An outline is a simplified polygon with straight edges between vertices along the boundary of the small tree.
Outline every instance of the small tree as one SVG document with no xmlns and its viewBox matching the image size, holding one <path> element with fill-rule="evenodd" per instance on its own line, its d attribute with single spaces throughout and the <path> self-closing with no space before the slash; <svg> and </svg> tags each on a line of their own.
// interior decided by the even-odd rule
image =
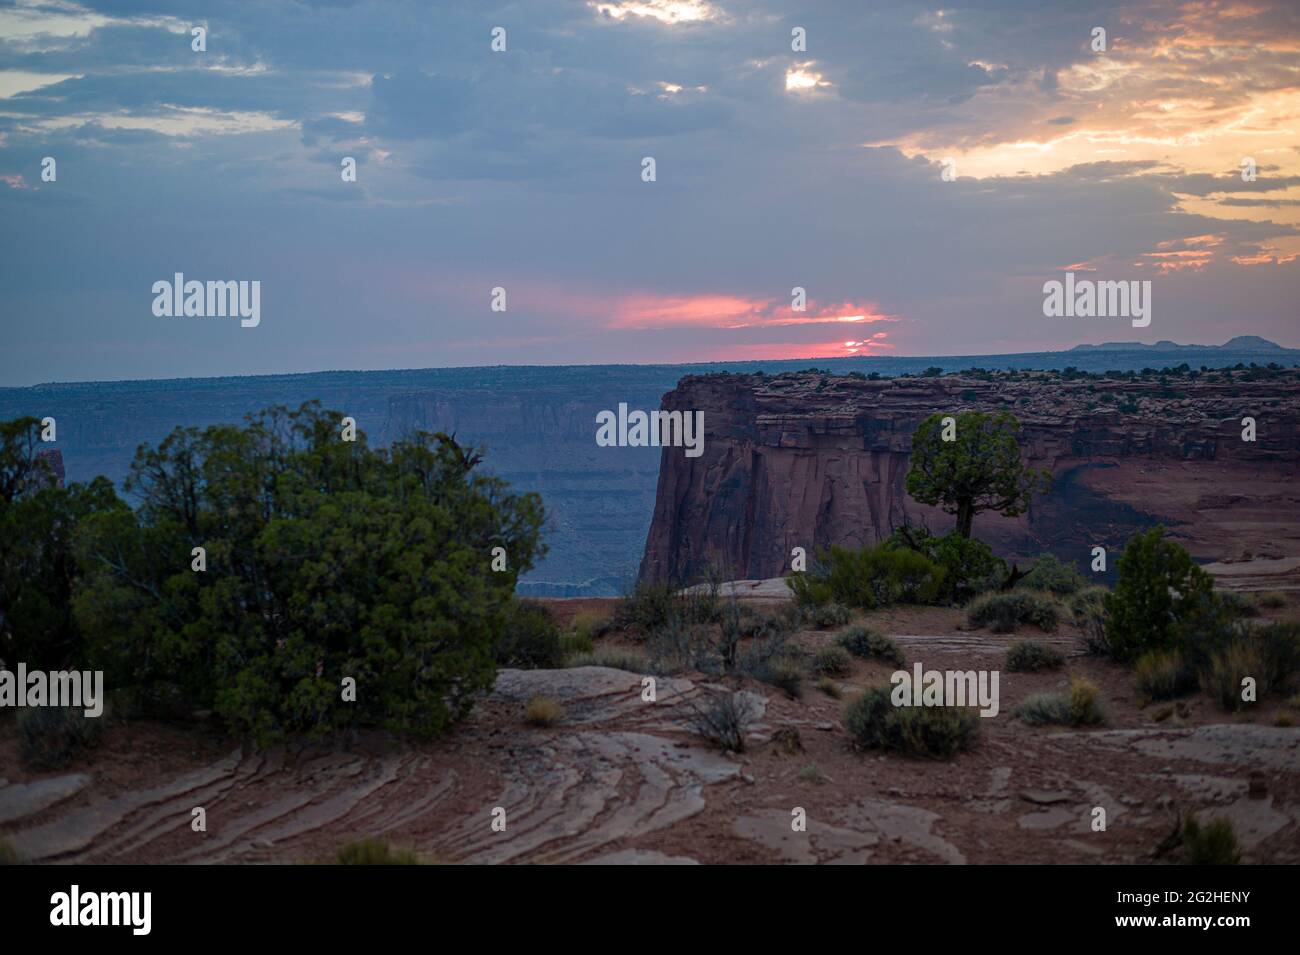
<svg viewBox="0 0 1300 955">
<path fill-rule="evenodd" d="M 945 513 L 957 515 L 956 532 L 963 537 L 970 537 L 974 516 L 981 511 L 991 510 L 1010 517 L 1023 513 L 1029 506 L 1032 494 L 1045 491 L 1050 481 L 1048 471 L 1032 469 L 1022 465 L 1017 437 L 1020 422 L 1009 412 L 987 413 L 971 411 L 955 416 L 955 433 L 952 440 L 944 441 L 943 415 L 936 413 L 921 423 L 913 435 L 911 465 L 906 481 L 907 492 L 920 503 L 941 506 Z"/>
<path fill-rule="evenodd" d="M 1113 655 L 1119 660 L 1129 660 L 1149 650 L 1172 649 L 1185 634 L 1186 622 L 1203 608 L 1215 603 L 1212 578 L 1194 563 L 1189 553 L 1175 542 L 1165 539 L 1163 527 L 1158 526 L 1148 531 L 1135 534 L 1130 538 L 1118 563 L 1118 579 L 1114 592 L 1106 597 L 1107 620 L 1105 633 Z"/>
</svg>

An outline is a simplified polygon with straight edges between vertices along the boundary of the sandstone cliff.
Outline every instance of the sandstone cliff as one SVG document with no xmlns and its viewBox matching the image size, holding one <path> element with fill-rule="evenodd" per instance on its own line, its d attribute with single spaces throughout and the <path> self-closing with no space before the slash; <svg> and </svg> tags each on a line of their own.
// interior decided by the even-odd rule
<svg viewBox="0 0 1300 955">
<path fill-rule="evenodd" d="M 1028 463 L 1051 470 L 1053 489 L 1020 519 L 980 514 L 974 532 L 1006 557 L 1021 558 L 1049 550 L 1086 568 L 1094 544 L 1116 554 L 1132 531 L 1162 521 L 1201 560 L 1233 559 L 1243 552 L 1276 557 L 1300 554 L 1300 371 L 1291 369 L 1169 377 L 1092 379 L 1047 373 L 967 373 L 945 377 L 872 380 L 807 372 L 780 376 L 718 375 L 685 377 L 662 401 L 664 410 L 704 410 L 704 454 L 688 459 L 680 448 L 663 448 L 655 507 L 640 572 L 641 579 L 686 581 L 700 577 L 712 562 L 731 579 L 775 577 L 789 572 L 791 548 L 874 544 L 904 522 L 925 525 L 938 534 L 951 529 L 954 518 L 913 501 L 905 491 L 912 433 L 919 422 L 934 412 L 1013 410 L 1022 423 L 1021 446 Z M 1250 415 L 1257 421 L 1257 441 L 1242 441 L 1242 417 Z"/>
</svg>

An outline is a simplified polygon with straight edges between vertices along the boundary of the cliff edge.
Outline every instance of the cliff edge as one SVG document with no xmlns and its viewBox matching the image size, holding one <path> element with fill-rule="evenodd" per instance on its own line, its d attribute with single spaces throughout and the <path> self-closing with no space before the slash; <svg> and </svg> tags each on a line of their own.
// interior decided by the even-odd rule
<svg viewBox="0 0 1300 955">
<path fill-rule="evenodd" d="M 808 554 L 831 544 L 861 546 L 878 542 L 903 523 L 921 524 L 940 534 L 952 529 L 954 518 L 910 499 L 905 489 L 913 430 L 930 413 L 1011 410 L 1021 422 L 1021 450 L 1028 463 L 1052 472 L 1052 489 L 1016 520 L 988 513 L 977 515 L 973 532 L 1005 557 L 1023 558 L 1048 550 L 1086 567 L 1095 544 L 1117 553 L 1133 530 L 1163 522 L 1200 561 L 1300 556 L 1300 369 L 1262 368 L 1108 377 L 1052 372 L 966 372 L 947 376 L 874 380 L 809 371 L 776 376 L 724 374 L 686 377 L 662 399 L 663 410 L 704 411 L 705 448 L 699 457 L 686 457 L 682 448 L 663 448 L 654 511 L 640 568 L 641 580 L 691 581 L 717 565 L 728 579 L 770 578 L 789 572 L 792 547 L 804 547 Z M 1255 441 L 1242 440 L 1244 417 L 1255 419 Z"/>
</svg>

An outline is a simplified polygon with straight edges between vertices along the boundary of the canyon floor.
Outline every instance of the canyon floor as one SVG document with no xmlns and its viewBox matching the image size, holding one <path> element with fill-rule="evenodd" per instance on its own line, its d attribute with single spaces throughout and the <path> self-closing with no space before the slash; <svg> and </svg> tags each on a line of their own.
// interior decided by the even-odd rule
<svg viewBox="0 0 1300 955">
<path fill-rule="evenodd" d="M 745 681 L 760 716 L 741 755 L 710 750 L 689 728 L 691 705 L 713 682 L 702 674 L 658 678 L 656 703 L 642 703 L 640 675 L 604 667 L 500 672 L 496 687 L 452 736 L 428 745 L 408 745 L 376 733 L 338 744 L 251 752 L 203 725 L 109 721 L 102 744 L 87 760 L 54 774 L 21 771 L 12 719 L 0 727 L 0 837 L 30 861 L 48 863 L 290 863 L 330 861 L 341 845 L 372 835 L 442 863 L 1068 863 L 1159 862 L 1155 852 L 1181 812 L 1232 819 L 1247 863 L 1300 863 L 1300 712 L 1279 703 L 1231 716 L 1200 694 L 1179 705 L 1138 705 L 1129 671 L 1084 654 L 1076 630 L 999 635 L 966 629 L 958 609 L 910 607 L 859 615 L 858 620 L 894 636 L 909 658 L 933 670 L 1001 669 L 1001 714 L 982 720 L 979 748 L 945 763 L 853 751 L 839 719 L 845 702 L 867 685 L 887 682 L 891 666 L 856 660 L 836 699 L 810 684 L 793 700 L 771 686 Z M 1110 725 L 1094 730 L 1042 730 L 1010 718 L 1013 706 L 1030 694 L 1064 688 L 1071 674 L 1083 674 L 1102 688 Z M 1007 645 L 1026 636 L 1050 642 L 1070 657 L 1064 670 L 1038 674 L 1007 673 L 1000 663 Z M 549 729 L 524 725 L 523 706 L 536 694 L 559 700 L 566 715 Z M 612 608 L 613 600 L 553 601 L 558 617 Z M 833 642 L 834 631 L 802 631 L 795 639 L 810 650 Z M 1269 618 L 1300 619 L 1300 593 L 1294 593 Z M 207 832 L 191 831 L 192 809 L 206 811 Z M 806 811 L 807 832 L 791 831 L 795 807 Z M 1106 810 L 1106 831 L 1092 831 L 1095 807 Z M 495 809 L 505 809 L 506 830 L 492 829 Z M 761 586 L 745 599 L 770 604 Z M 625 639 L 615 634 L 601 639 L 617 647 Z"/>
</svg>

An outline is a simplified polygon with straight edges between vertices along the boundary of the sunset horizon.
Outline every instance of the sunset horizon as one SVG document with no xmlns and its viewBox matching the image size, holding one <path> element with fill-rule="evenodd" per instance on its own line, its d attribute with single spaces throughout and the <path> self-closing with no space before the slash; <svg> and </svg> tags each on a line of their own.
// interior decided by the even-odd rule
<svg viewBox="0 0 1300 955">
<path fill-rule="evenodd" d="M 498 44 L 491 6 L 421 18 L 417 6 L 374 2 L 313 18 L 290 7 L 237 9 L 194 18 L 29 0 L 0 11 L 0 181 L 9 341 L 0 358 L 0 385 L 178 375 L 253 374 L 333 368 L 709 361 L 1051 351 L 1108 341 L 1219 343 L 1244 333 L 1300 348 L 1295 297 L 1300 277 L 1300 13 L 1289 3 L 1192 2 L 1053 6 L 905 4 L 799 13 L 701 0 L 541 4 L 516 12 Z M 1069 271 L 1118 282 L 1151 281 L 1154 321 L 1138 329 L 1121 320 L 1043 317 L 1043 285 Z M 179 272 L 201 281 L 258 280 L 264 318 L 258 326 L 150 313 L 151 284 Z"/>
</svg>

